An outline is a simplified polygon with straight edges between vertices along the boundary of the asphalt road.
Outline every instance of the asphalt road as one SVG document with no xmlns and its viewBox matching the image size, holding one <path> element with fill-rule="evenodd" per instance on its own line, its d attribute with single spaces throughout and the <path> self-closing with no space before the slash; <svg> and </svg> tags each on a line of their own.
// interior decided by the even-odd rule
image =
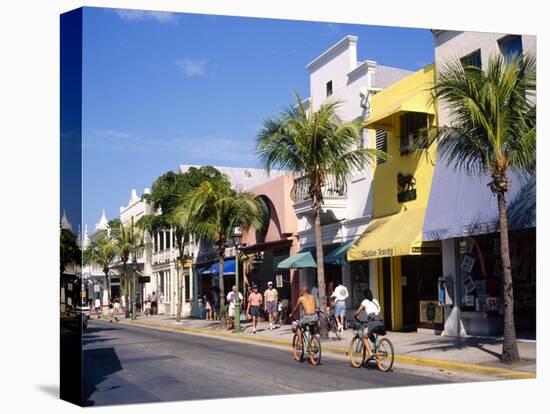
<svg viewBox="0 0 550 414">
<path fill-rule="evenodd" d="M 344 359 L 324 354 L 321 366 L 312 366 L 308 362 L 298 363 L 292 359 L 290 348 L 286 350 L 193 335 L 169 332 L 92 320 L 83 338 L 84 405 L 103 405 L 270 395 L 416 385 L 439 384 L 453 382 L 457 379 L 425 373 L 416 373 L 397 367 L 387 374 L 372 368 L 353 369 Z"/>
</svg>

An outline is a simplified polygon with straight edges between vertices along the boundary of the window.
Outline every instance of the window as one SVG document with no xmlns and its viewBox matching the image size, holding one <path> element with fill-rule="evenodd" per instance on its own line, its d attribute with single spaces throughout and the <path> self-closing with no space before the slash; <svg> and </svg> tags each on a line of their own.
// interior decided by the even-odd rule
<svg viewBox="0 0 550 414">
<path fill-rule="evenodd" d="M 184 298 L 185 302 L 190 302 L 191 300 L 190 281 L 190 276 L 187 272 L 185 275 L 184 273 L 184 290 L 185 290 L 184 294 Z"/>
<path fill-rule="evenodd" d="M 330 81 L 326 83 L 326 96 L 328 97 L 332 95 L 333 91 L 333 86 L 332 81 Z"/>
<path fill-rule="evenodd" d="M 410 112 L 400 117 L 400 152 L 402 156 L 410 153 L 417 149 L 425 147 L 426 146 L 418 146 L 418 141 L 421 135 L 421 131 L 427 129 L 428 125 L 428 121 L 427 114 L 416 112 Z"/>
<path fill-rule="evenodd" d="M 460 60 L 463 67 L 473 66 L 479 68 L 481 68 L 482 63 L 481 62 L 481 53 L 480 49 L 477 50 L 461 58 Z"/>
<path fill-rule="evenodd" d="M 383 152 L 387 153 L 387 131 L 377 130 L 376 133 L 376 149 Z M 387 161 L 383 159 L 378 157 L 377 156 L 377 161 L 376 159 L 377 164 L 381 164 Z"/>
<path fill-rule="evenodd" d="M 500 50 L 505 60 L 509 61 L 514 59 L 521 55 L 523 51 L 522 42 L 521 36 L 517 35 L 510 35 L 502 38 L 498 40 Z"/>
</svg>

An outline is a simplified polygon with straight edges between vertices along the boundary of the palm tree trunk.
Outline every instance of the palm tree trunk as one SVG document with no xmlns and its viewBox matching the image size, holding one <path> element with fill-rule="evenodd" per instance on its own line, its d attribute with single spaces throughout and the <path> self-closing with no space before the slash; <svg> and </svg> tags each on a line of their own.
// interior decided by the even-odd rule
<svg viewBox="0 0 550 414">
<path fill-rule="evenodd" d="M 514 306 L 513 287 L 511 269 L 511 264 L 509 248 L 508 231 L 508 226 L 506 212 L 506 202 L 504 192 L 497 192 L 499 214 L 500 236 L 500 246 L 504 287 L 503 295 L 504 303 L 504 332 L 502 356 L 501 360 L 505 363 L 509 364 L 520 361 L 519 354 L 517 345 L 514 318 Z"/>
<path fill-rule="evenodd" d="M 319 306 L 322 311 L 326 311 L 326 293 L 325 288 L 324 265 L 323 247 L 322 243 L 321 224 L 321 208 L 320 197 L 314 195 L 314 226 L 316 250 L 317 272 L 317 276 L 319 296 Z M 321 314 L 320 323 L 320 334 L 321 338 L 328 338 L 328 320 L 325 314 Z"/>
<path fill-rule="evenodd" d="M 220 309 L 224 306 L 225 302 L 224 280 L 224 259 L 223 254 L 219 254 L 219 264 L 220 270 L 219 275 L 219 279 L 220 299 L 219 297 Z"/>
<path fill-rule="evenodd" d="M 124 283 L 124 289 L 125 303 L 124 310 L 125 314 L 125 318 L 130 318 L 130 311 L 129 296 L 130 298 L 129 291 L 129 283 L 126 266 L 125 262 L 123 267 Z"/>
</svg>

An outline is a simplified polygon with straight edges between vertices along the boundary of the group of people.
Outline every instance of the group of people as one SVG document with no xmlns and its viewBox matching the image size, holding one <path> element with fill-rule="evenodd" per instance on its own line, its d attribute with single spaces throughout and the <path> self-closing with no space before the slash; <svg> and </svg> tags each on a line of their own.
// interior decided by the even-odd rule
<svg viewBox="0 0 550 414">
<path fill-rule="evenodd" d="M 247 302 L 245 316 L 252 319 L 252 325 L 253 333 L 256 333 L 262 306 L 269 323 L 269 330 L 275 329 L 279 311 L 285 313 L 289 303 L 288 299 L 279 300 L 278 290 L 274 288 L 273 282 L 269 281 L 263 295 L 259 292 L 259 288 L 257 284 L 253 284 L 247 298 Z M 213 287 L 208 295 L 203 297 L 206 313 L 205 320 L 219 320 L 220 314 L 219 294 L 217 289 Z M 242 307 L 244 297 L 242 293 L 237 291 L 236 286 L 233 286 L 231 291 L 226 296 L 228 329 L 233 329 L 235 322 L 235 313 L 237 298 L 238 297 Z"/>
</svg>

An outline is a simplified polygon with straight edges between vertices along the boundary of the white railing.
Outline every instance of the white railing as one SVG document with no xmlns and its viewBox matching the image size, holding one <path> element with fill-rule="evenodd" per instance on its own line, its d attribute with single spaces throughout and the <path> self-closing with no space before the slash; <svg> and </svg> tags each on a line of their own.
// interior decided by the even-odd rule
<svg viewBox="0 0 550 414">
<path fill-rule="evenodd" d="M 310 189 L 310 181 L 308 177 L 303 176 L 295 179 L 294 181 L 294 185 L 291 191 L 291 199 L 297 204 L 306 201 L 311 200 Z M 323 197 L 334 198 L 347 198 L 347 193 L 345 185 L 337 185 L 335 179 L 329 176 L 322 188 Z"/>
</svg>

